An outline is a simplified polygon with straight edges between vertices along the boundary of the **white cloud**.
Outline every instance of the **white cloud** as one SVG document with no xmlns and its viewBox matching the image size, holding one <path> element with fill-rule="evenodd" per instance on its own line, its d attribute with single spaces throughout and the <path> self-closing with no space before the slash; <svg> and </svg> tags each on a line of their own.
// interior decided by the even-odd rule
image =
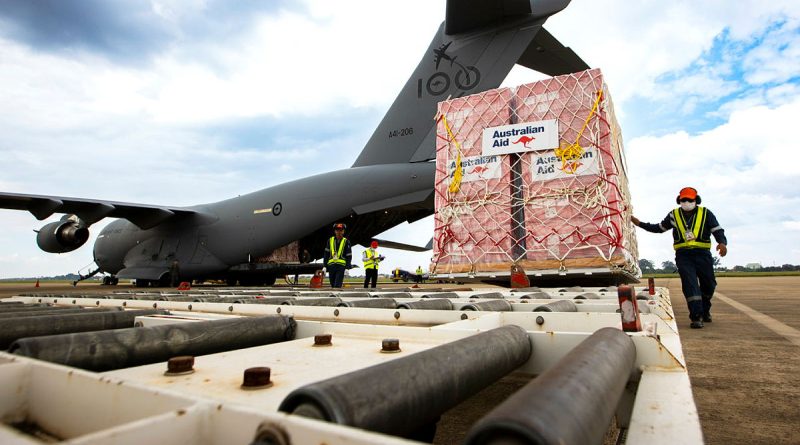
<svg viewBox="0 0 800 445">
<path fill-rule="evenodd" d="M 0 190 L 182 205 L 222 199 L 278 182 L 351 165 L 357 149 L 369 135 L 372 128 L 345 129 L 333 139 L 311 146 L 301 132 L 261 143 L 258 135 L 232 143 L 223 127 L 255 122 L 320 123 L 356 108 L 379 119 L 418 62 L 444 15 L 444 2 L 371 3 L 306 0 L 307 16 L 286 9 L 256 16 L 238 31 L 217 39 L 198 38 L 181 25 L 187 17 L 206 14 L 206 2 L 152 1 L 154 11 L 169 21 L 177 38 L 147 65 L 121 65 L 87 52 L 46 53 L 0 38 L 0 155 L 3 165 Z M 793 0 L 725 2 L 603 0 L 576 2 L 549 20 L 545 27 L 592 65 L 604 70 L 625 133 L 635 210 L 642 219 L 662 219 L 680 186 L 697 186 L 732 238 L 728 265 L 757 261 L 800 263 L 797 252 L 779 248 L 796 242 L 798 164 L 792 157 L 792 134 L 800 90 L 797 82 L 799 2 Z M 65 273 L 92 260 L 89 246 L 67 255 L 47 255 L 36 250 L 32 229 L 42 225 L 25 212 L 0 211 L 0 277 Z M 636 134 L 626 130 L 626 120 L 643 98 L 687 119 L 717 119 L 702 132 L 664 130 L 656 119 Z M 422 245 L 432 236 L 431 218 L 395 229 L 382 237 Z M 672 257 L 669 237 L 639 233 L 642 255 L 659 263 Z M 392 251 L 386 267 L 427 265 L 430 255 Z M 514 69 L 505 84 L 516 85 L 542 78 L 527 69 Z M 716 58 L 708 54 L 722 36 L 734 43 Z M 777 245 L 761 234 L 792 232 Z M 691 115 L 711 103 L 716 104 L 710 116 Z M 765 226 L 750 226 L 754 214 L 769 219 Z"/>
<path fill-rule="evenodd" d="M 800 97 L 792 102 L 776 108 L 759 107 L 733 112 L 729 121 L 709 131 L 694 136 L 681 132 L 655 137 L 634 138 L 627 144 L 634 208 L 639 219 L 650 222 L 659 222 L 674 205 L 674 198 L 681 187 L 690 186 L 698 189 L 706 205 L 714 212 L 732 244 L 729 255 L 722 263 L 728 265 L 743 264 L 768 253 L 781 264 L 799 261 L 779 246 L 800 245 L 800 234 L 785 233 L 782 229 L 785 219 L 800 220 L 800 188 L 800 164 L 792 151 L 794 118 L 800 111 Z M 663 243 L 656 244 L 646 238 L 653 235 L 639 232 L 640 254 L 643 258 L 662 257 Z"/>
</svg>

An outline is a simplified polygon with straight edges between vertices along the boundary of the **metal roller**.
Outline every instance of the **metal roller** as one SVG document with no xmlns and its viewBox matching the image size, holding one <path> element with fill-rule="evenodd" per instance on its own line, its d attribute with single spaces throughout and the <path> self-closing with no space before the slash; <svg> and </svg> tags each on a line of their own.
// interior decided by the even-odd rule
<svg viewBox="0 0 800 445">
<path fill-rule="evenodd" d="M 597 331 L 577 346 L 558 362 L 518 391 L 480 420 L 469 431 L 465 444 L 544 444 L 548 445 L 593 444 L 602 444 L 605 435 L 634 365 L 636 354 L 634 343 L 624 332 L 615 328 L 604 328 Z"/>
<path fill-rule="evenodd" d="M 373 296 L 368 292 L 364 292 L 349 291 L 345 292 L 340 292 L 335 296 L 342 298 L 370 298 Z"/>
<path fill-rule="evenodd" d="M 25 318 L 45 316 L 56 315 L 85 314 L 110 311 L 110 310 L 119 311 L 123 308 L 98 308 L 86 309 L 82 307 L 74 307 L 69 309 L 57 311 L 18 312 L 6 313 L 0 313 L 0 319 L 8 319 Z"/>
<path fill-rule="evenodd" d="M 538 306 L 532 310 L 535 312 L 577 312 L 577 305 L 573 301 L 569 300 L 558 300 L 542 305 Z"/>
<path fill-rule="evenodd" d="M 132 311 L 114 311 L 96 312 L 85 314 L 56 314 L 22 318 L 18 319 L 0 319 L 0 349 L 8 348 L 11 343 L 18 339 L 32 337 L 93 331 L 99 331 L 107 329 L 129 328 L 134 326 L 134 320 L 136 316 L 159 314 L 167 314 L 165 310 L 134 310 Z"/>
<path fill-rule="evenodd" d="M 219 302 L 223 302 L 226 300 L 225 299 L 221 297 L 210 296 L 207 296 L 203 297 L 196 297 L 191 301 L 196 302 L 209 302 L 214 303 Z"/>
<path fill-rule="evenodd" d="M 518 298 L 522 299 L 551 299 L 550 295 L 544 292 L 535 292 L 531 293 L 528 293 L 523 295 Z"/>
<path fill-rule="evenodd" d="M 514 293 L 528 293 L 539 292 L 542 290 L 538 287 L 534 286 L 532 287 L 520 288 L 512 289 L 511 292 Z"/>
<path fill-rule="evenodd" d="M 437 292 L 433 293 L 423 294 L 420 298 L 457 298 L 461 297 L 457 293 L 453 292 Z"/>
<path fill-rule="evenodd" d="M 184 355 L 196 356 L 290 340 L 295 337 L 296 323 L 293 318 L 276 315 L 257 317 L 247 317 L 186 323 L 179 323 L 154 326 L 19 339 L 11 345 L 8 352 L 51 362 L 98 372 L 165 361 L 172 357 Z"/>
<path fill-rule="evenodd" d="M 257 300 L 257 298 L 255 297 L 237 297 L 232 300 L 232 303 L 239 304 L 248 304 Z"/>
<path fill-rule="evenodd" d="M 434 423 L 445 412 L 525 363 L 532 355 L 532 345 L 525 330 L 516 325 L 507 325 L 446 344 L 336 377 L 310 384 L 292 391 L 282 402 L 278 410 L 383 433 L 408 437 Z"/>
<path fill-rule="evenodd" d="M 320 298 L 297 298 L 294 304 L 298 306 L 327 306 L 332 307 L 339 306 L 337 305 L 343 301 L 337 297 L 324 297 Z"/>
<path fill-rule="evenodd" d="M 246 304 L 261 304 L 284 305 L 293 305 L 296 299 L 292 297 L 284 297 L 278 296 L 276 297 L 272 297 L 258 298 L 246 301 Z"/>
<path fill-rule="evenodd" d="M 508 301 L 504 300 L 490 300 L 484 301 L 471 303 L 461 306 L 459 310 L 482 311 L 512 311 L 513 309 L 511 305 Z"/>
<path fill-rule="evenodd" d="M 390 298 L 369 298 L 371 299 L 344 301 L 340 302 L 337 306 L 342 307 L 375 308 L 390 309 L 394 309 L 398 306 L 395 300 Z"/>
<path fill-rule="evenodd" d="M 153 295 L 147 294 L 149 295 L 136 295 L 125 298 L 127 299 L 141 301 L 157 301 L 161 300 L 162 296 L 160 295 Z"/>
<path fill-rule="evenodd" d="M 157 299 L 160 301 L 185 302 L 193 302 L 197 297 L 195 296 L 173 295 L 170 296 L 162 296 Z"/>
<path fill-rule="evenodd" d="M 498 292 L 490 292 L 488 293 L 484 293 L 471 295 L 469 298 L 480 299 L 504 299 L 504 295 L 502 293 Z"/>
<path fill-rule="evenodd" d="M 395 299 L 399 298 L 402 299 L 413 298 L 417 298 L 417 297 L 408 292 L 392 292 L 390 293 L 373 294 L 373 297 L 393 298 Z"/>
<path fill-rule="evenodd" d="M 397 309 L 417 309 L 440 310 L 452 310 L 453 306 L 452 302 L 448 299 L 427 299 L 425 300 L 421 300 L 402 303 L 397 304 Z"/>
<path fill-rule="evenodd" d="M 55 306 L 47 304 L 38 304 L 36 305 L 22 305 L 24 306 L 14 305 L 13 307 L 3 308 L 2 313 L 27 312 L 56 311 L 60 311 L 70 309 L 74 309 L 74 306 Z"/>
</svg>

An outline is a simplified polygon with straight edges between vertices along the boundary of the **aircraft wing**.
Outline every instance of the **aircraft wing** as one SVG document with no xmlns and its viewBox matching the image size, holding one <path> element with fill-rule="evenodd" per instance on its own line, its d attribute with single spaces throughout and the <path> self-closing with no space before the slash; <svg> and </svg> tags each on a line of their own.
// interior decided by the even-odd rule
<svg viewBox="0 0 800 445">
<path fill-rule="evenodd" d="M 542 73 L 552 76 L 556 76 L 585 70 L 590 68 L 575 52 L 561 44 L 558 40 L 543 27 L 542 27 L 528 47 L 518 60 L 518 64 Z"/>
<path fill-rule="evenodd" d="M 43 220 L 56 213 L 75 214 L 87 224 L 92 224 L 106 217 L 120 218 L 128 220 L 143 230 L 151 228 L 177 216 L 184 216 L 199 213 L 195 210 L 181 207 L 159 206 L 88 199 L 11 193 L 0 192 L 0 208 L 19 210 L 26 210 L 39 220 Z"/>
<path fill-rule="evenodd" d="M 432 239 L 428 242 L 426 246 L 419 246 L 403 243 L 380 239 L 375 239 L 379 244 L 380 247 L 387 248 L 410 251 L 417 252 L 423 252 L 427 251 L 432 250 Z"/>
</svg>

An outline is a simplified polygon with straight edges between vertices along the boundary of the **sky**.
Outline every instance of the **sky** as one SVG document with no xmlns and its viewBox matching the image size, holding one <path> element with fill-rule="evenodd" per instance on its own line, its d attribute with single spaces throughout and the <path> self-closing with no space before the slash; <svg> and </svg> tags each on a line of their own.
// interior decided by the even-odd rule
<svg viewBox="0 0 800 445">
<path fill-rule="evenodd" d="M 423 54 L 444 16 L 445 0 L 410 0 L 401 2 L 323 1 L 226 2 L 221 0 L 44 0 L 0 2 L 0 191 L 179 206 L 217 201 L 309 175 L 350 167 Z M 696 187 L 725 230 L 730 245 L 722 266 L 800 264 L 800 164 L 796 134 L 800 100 L 800 1 L 730 1 L 575 0 L 563 11 L 550 18 L 544 27 L 592 66 L 603 70 L 623 133 L 633 211 L 644 222 L 659 222 L 675 205 L 674 198 L 683 186 Z M 59 216 L 40 222 L 27 212 L 0 210 L 0 278 L 46 276 L 87 271 L 92 261 L 91 243 L 108 220 L 92 225 L 89 243 L 76 251 L 53 256 L 37 249 L 34 230 Z M 658 264 L 673 259 L 670 236 L 637 231 L 640 256 Z M 434 233 L 431 217 L 410 225 L 402 224 L 379 237 L 424 246 Z M 431 254 L 384 249 L 384 268 L 427 266 Z M 513 86 L 542 79 L 544 75 L 516 66 L 503 85 Z"/>
</svg>

